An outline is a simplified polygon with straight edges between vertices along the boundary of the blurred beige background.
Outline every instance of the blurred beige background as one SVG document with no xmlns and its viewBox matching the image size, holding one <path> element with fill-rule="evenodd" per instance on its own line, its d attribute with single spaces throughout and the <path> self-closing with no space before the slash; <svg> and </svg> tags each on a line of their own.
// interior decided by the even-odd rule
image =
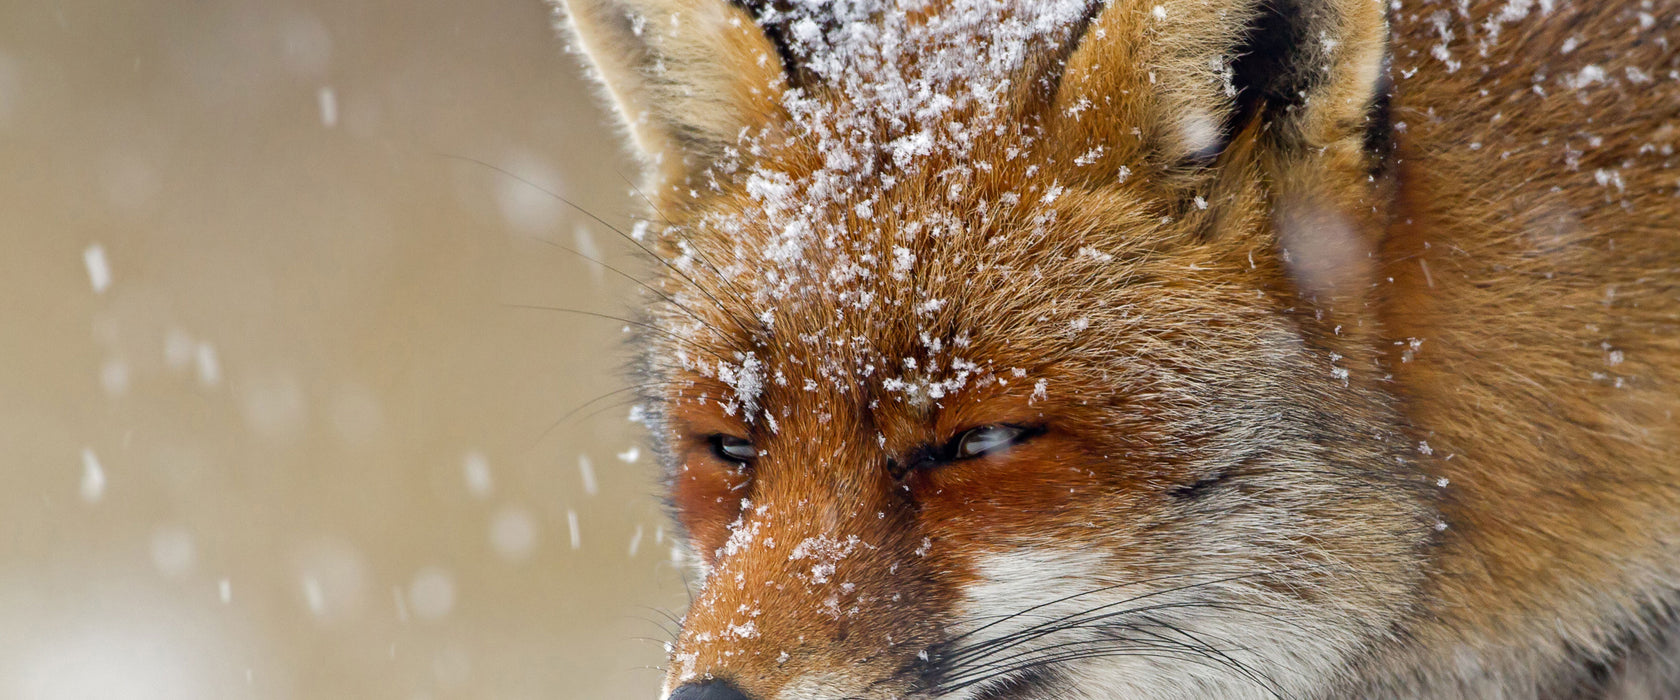
<svg viewBox="0 0 1680 700">
<path fill-rule="evenodd" d="M 623 313 L 634 288 L 542 240 L 546 238 L 640 270 L 626 246 L 549 196 L 461 156 L 498 164 L 622 224 L 633 207 L 622 178 L 632 171 L 539 0 L 10 0 L 0 3 L 0 698 L 649 698 L 657 691 L 661 607 L 679 610 L 685 599 L 637 428 L 627 421 L 618 323 L 512 306 L 551 305 Z"/>
</svg>

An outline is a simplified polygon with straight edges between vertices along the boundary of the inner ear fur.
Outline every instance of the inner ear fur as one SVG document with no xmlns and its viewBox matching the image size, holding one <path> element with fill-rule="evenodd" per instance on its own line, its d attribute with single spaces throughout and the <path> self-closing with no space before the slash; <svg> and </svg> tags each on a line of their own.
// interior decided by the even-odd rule
<svg viewBox="0 0 1680 700">
<path fill-rule="evenodd" d="M 742 7 L 723 0 L 552 0 L 574 50 L 586 57 L 595 78 L 619 114 L 648 170 L 649 184 L 660 189 L 686 182 L 729 154 L 745 132 L 775 128 L 782 118 L 781 95 L 787 83 L 777 48 Z"/>
<path fill-rule="evenodd" d="M 1165 174 L 1209 165 L 1252 120 L 1261 122 L 1264 150 L 1274 155 L 1349 148 L 1365 152 L 1375 106 L 1380 106 L 1387 27 L 1382 4 L 1369 0 L 1112 0 L 1095 19 L 1070 58 L 1046 119 L 1063 142 L 1089 149 L 1100 144 L 1113 165 L 1142 163 Z"/>
<path fill-rule="evenodd" d="M 1373 273 L 1370 256 L 1381 234 L 1385 178 L 1368 177 L 1383 164 L 1386 133 L 1385 59 L 1388 28 L 1382 4 L 1373 0 L 1110 0 L 1073 53 L 1045 117 L 1060 161 L 1085 153 L 1078 174 L 1089 187 L 1109 186 L 1122 176 L 1167 204 L 1167 211 L 1202 242 L 1219 241 L 1248 260 L 1248 252 L 1269 248 L 1298 296 L 1334 323 L 1341 323 L 1338 308 L 1357 309 Z"/>
</svg>

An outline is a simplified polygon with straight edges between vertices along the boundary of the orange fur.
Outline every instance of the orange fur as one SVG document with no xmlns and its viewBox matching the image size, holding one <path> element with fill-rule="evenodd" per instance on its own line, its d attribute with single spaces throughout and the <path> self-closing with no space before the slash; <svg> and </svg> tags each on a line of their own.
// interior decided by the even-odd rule
<svg viewBox="0 0 1680 700">
<path fill-rule="evenodd" d="M 857 85 L 836 84 L 785 38 L 815 30 L 712 0 L 568 0 L 570 23 L 647 155 L 665 299 L 648 305 L 638 349 L 656 445 L 668 468 L 673 509 L 706 576 L 673 650 L 667 690 L 715 680 L 753 698 L 1186 697 L 1630 698 L 1680 692 L 1680 674 L 1666 662 L 1680 591 L 1680 187 L 1674 149 L 1680 136 L 1680 8 L 1669 1 L 1566 4 L 1396 2 L 1389 11 L 1369 0 L 1111 0 L 1077 22 L 1035 35 L 997 100 L 958 100 L 937 122 L 966 125 L 907 158 L 892 149 L 924 122 L 885 112 Z M 1046 586 L 1178 601 L 1155 612 L 1194 642 L 1117 628 L 1167 661 L 1071 659 L 962 686 L 970 637 L 1033 611 L 997 567 L 1043 568 Z M 901 48 L 859 83 L 938 73 L 934 57 L 991 39 L 933 33 L 961 2 L 949 0 L 912 12 Z M 929 460 L 930 451 L 988 424 L 1033 426 L 1031 440 L 971 460 Z M 749 438 L 758 456 L 740 466 L 711 453 L 714 435 Z M 1294 57 L 1240 59 L 1275 28 Z M 865 164 L 834 162 L 848 139 L 872 145 Z M 1056 636 L 1023 647 L 1045 655 Z"/>
</svg>

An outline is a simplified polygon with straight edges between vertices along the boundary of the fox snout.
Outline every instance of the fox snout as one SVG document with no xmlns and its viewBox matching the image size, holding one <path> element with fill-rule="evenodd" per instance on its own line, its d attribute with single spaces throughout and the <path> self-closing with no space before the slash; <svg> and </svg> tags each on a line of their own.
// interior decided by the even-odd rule
<svg viewBox="0 0 1680 700">
<path fill-rule="evenodd" d="M 809 698 L 814 697 L 901 697 L 916 684 L 919 664 L 938 637 L 941 622 L 951 613 L 944 604 L 949 567 L 917 533 L 918 527 L 887 479 L 829 483 L 827 489 L 810 489 L 787 465 L 799 462 L 764 453 L 754 464 L 754 491 L 721 541 L 700 542 L 707 572 L 672 650 L 668 692 L 674 697 Z"/>
<path fill-rule="evenodd" d="M 753 700 L 726 681 L 706 681 L 697 683 L 688 683 L 671 692 L 667 696 L 668 700 Z"/>
</svg>

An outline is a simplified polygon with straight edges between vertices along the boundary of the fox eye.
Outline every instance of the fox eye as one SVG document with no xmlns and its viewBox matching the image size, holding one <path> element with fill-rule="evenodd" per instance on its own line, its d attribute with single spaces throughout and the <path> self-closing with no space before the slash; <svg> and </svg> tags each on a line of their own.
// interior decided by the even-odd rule
<svg viewBox="0 0 1680 700">
<path fill-rule="evenodd" d="M 997 452 L 1024 441 L 1034 434 L 1030 429 L 1018 426 L 1000 424 L 984 426 L 969 430 L 958 438 L 951 458 L 960 460 L 978 457 Z"/>
<path fill-rule="evenodd" d="M 757 451 L 750 440 L 735 436 L 723 434 L 715 434 L 710 437 L 709 441 L 714 455 L 725 461 L 743 465 L 749 462 L 757 456 Z"/>
</svg>

